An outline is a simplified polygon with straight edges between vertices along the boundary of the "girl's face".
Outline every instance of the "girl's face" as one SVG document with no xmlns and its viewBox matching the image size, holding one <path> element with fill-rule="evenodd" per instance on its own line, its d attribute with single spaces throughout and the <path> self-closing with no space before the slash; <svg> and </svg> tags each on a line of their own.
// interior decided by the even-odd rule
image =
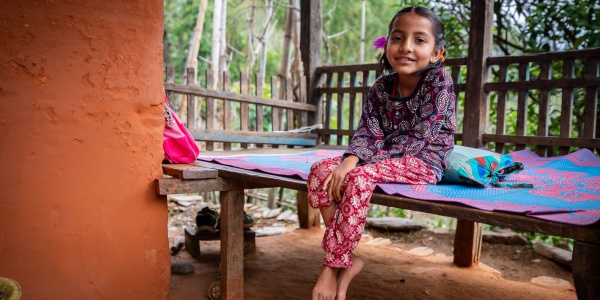
<svg viewBox="0 0 600 300">
<path fill-rule="evenodd" d="M 443 46 L 439 49 L 435 50 L 435 38 L 433 34 L 431 21 L 427 18 L 414 13 L 408 13 L 400 16 L 394 20 L 393 26 L 389 36 L 385 43 L 385 54 L 390 64 L 399 75 L 405 75 L 412 74 L 421 70 L 429 64 L 437 61 L 443 53 Z"/>
</svg>

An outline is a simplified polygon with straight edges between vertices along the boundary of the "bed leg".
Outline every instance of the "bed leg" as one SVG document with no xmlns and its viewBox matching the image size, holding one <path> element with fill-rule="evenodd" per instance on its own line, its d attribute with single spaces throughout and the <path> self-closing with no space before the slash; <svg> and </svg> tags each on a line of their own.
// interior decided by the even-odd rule
<svg viewBox="0 0 600 300">
<path fill-rule="evenodd" d="M 600 245 L 583 242 L 579 241 L 575 241 L 572 262 L 572 271 L 577 297 L 579 299 L 600 299 L 600 285 L 598 284 L 600 281 Z"/>
<path fill-rule="evenodd" d="M 244 299 L 243 278 L 243 222 L 244 190 L 237 190 L 235 191 L 220 191 L 221 215 L 220 213 L 221 255 L 222 276 L 221 279 L 221 291 L 222 299 Z"/>
<path fill-rule="evenodd" d="M 297 191 L 297 200 L 296 202 L 300 228 L 307 229 L 320 226 L 320 211 L 311 207 L 308 202 L 308 196 L 307 192 L 301 191 Z"/>
<path fill-rule="evenodd" d="M 480 223 L 474 222 L 467 220 L 457 219 L 457 226 L 454 244 L 454 264 L 455 264 L 461 267 L 469 267 L 473 265 L 477 265 L 479 263 L 480 257 L 482 238 L 482 227 Z"/>
</svg>

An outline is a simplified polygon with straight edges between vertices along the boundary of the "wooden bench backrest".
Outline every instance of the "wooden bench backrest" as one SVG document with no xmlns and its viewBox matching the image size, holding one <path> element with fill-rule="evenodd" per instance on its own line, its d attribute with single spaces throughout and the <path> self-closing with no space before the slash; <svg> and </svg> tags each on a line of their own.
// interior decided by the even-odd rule
<svg viewBox="0 0 600 300">
<path fill-rule="evenodd" d="M 455 82 L 455 92 L 457 96 L 457 116 L 458 126 L 455 138 L 460 143 L 462 136 L 465 105 L 487 105 L 482 111 L 486 112 L 487 127 L 481 138 L 487 147 L 501 153 L 528 148 L 543 156 L 549 156 L 563 154 L 582 148 L 589 148 L 597 154 L 600 147 L 598 113 L 598 88 L 600 84 L 598 61 L 600 57 L 600 48 L 519 56 L 491 57 L 487 58 L 487 65 L 492 77 L 483 85 L 489 99 L 478 101 L 465 95 L 466 59 L 447 59 L 445 63 Z M 369 87 L 380 74 L 380 64 L 364 64 L 366 65 L 326 66 L 317 68 L 316 73 L 320 77 L 321 85 L 317 90 L 323 110 L 323 129 L 317 131 L 321 143 L 335 145 L 347 145 L 359 121 L 362 103 L 368 92 Z M 528 124 L 529 115 L 535 120 L 534 124 Z M 575 69 L 584 70 L 582 74 L 575 74 Z M 559 123 L 550 127 L 551 122 Z"/>
<path fill-rule="evenodd" d="M 265 85 L 260 74 L 254 75 L 254 82 L 246 72 L 241 74 L 239 84 L 235 85 L 235 92 L 233 91 L 229 72 L 224 72 L 217 88 L 213 89 L 213 79 L 211 70 L 206 71 L 205 82 L 197 83 L 194 69 L 187 69 L 187 82 L 183 84 L 174 84 L 174 67 L 166 67 L 166 75 L 165 90 L 171 104 L 176 94 L 184 95 L 187 102 L 187 113 L 182 120 L 196 141 L 200 142 L 208 150 L 214 150 L 219 149 L 230 150 L 234 147 L 246 148 L 250 144 L 254 144 L 258 147 L 268 144 L 276 147 L 280 145 L 293 146 L 316 146 L 316 134 L 304 131 L 296 132 L 289 132 L 295 129 L 308 126 L 307 113 L 317 113 L 318 106 L 306 103 L 305 85 L 302 78 L 294 87 L 290 78 L 271 77 L 269 85 L 271 98 L 263 98 Z"/>
</svg>

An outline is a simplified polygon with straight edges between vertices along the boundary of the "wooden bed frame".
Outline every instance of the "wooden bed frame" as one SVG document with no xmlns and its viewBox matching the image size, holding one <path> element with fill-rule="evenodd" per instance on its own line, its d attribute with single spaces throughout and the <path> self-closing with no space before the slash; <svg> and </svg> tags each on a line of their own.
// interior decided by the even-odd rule
<svg viewBox="0 0 600 300">
<path fill-rule="evenodd" d="M 457 119 L 462 120 L 462 131 L 454 136 L 458 143 L 470 147 L 487 146 L 500 153 L 528 148 L 543 156 L 562 155 L 581 148 L 588 148 L 598 155 L 600 148 L 598 113 L 599 64 L 600 48 L 520 56 L 490 57 L 493 13 L 493 1 L 472 1 L 469 58 L 446 59 L 446 64 L 455 81 L 455 92 L 464 102 L 458 108 Z M 321 148 L 343 149 L 354 132 L 360 112 L 361 102 L 375 78 L 380 75 L 377 64 L 318 67 L 319 58 L 303 57 L 306 73 L 306 79 L 272 78 L 272 99 L 250 94 L 262 95 L 263 84 L 257 79 L 254 92 L 250 92 L 249 76 L 242 73 L 239 94 L 230 92 L 230 77 L 225 73 L 220 89 L 212 89 L 211 71 L 207 72 L 205 88 L 195 84 L 194 70 L 188 70 L 190 80 L 184 85 L 174 84 L 173 68 L 167 68 L 165 89 L 170 99 L 177 93 L 187 95 L 188 114 L 186 120 L 191 133 L 206 149 L 201 155 L 219 155 L 253 153 L 289 153 Z M 163 165 L 164 174 L 169 177 L 157 179 L 157 193 L 161 195 L 220 191 L 221 211 L 221 253 L 222 275 L 221 292 L 224 299 L 243 299 L 243 239 L 242 216 L 245 189 L 279 187 L 298 190 L 297 206 L 301 228 L 319 226 L 320 214 L 308 206 L 305 181 L 198 161 L 187 165 Z M 481 248 L 481 223 L 575 239 L 572 267 L 578 299 L 600 299 L 600 224 L 577 226 L 506 213 L 484 211 L 467 207 L 375 193 L 371 203 L 458 218 L 454 247 L 454 264 L 467 267 L 478 264 Z M 560 132 L 549 133 L 550 103 L 560 102 Z M 310 23 L 310 16 L 320 4 L 317 0 L 303 1 L 303 27 Z M 303 48 L 312 49 L 317 32 L 304 31 Z M 537 110 L 536 133 L 528 132 L 528 113 Z M 587 65 L 587 73 L 582 76 L 573 76 L 573 70 L 576 65 Z M 583 97 L 584 111 L 574 111 L 574 100 Z M 269 130 L 263 130 L 263 118 L 267 114 L 274 126 Z M 507 113 L 516 113 L 517 124 L 507 124 Z M 297 132 L 292 129 L 322 124 L 319 128 Z M 565 76 L 559 78 L 551 71 L 559 67 Z M 512 71 L 519 73 L 516 80 L 507 80 Z M 214 120 L 220 107 L 222 112 L 219 125 Z M 239 118 L 232 118 L 232 109 L 238 112 Z M 492 71 L 499 80 L 490 80 Z M 491 123 L 490 115 L 496 117 Z M 344 114 L 344 107 L 350 110 Z M 205 110 L 205 116 L 198 115 Z"/>
</svg>

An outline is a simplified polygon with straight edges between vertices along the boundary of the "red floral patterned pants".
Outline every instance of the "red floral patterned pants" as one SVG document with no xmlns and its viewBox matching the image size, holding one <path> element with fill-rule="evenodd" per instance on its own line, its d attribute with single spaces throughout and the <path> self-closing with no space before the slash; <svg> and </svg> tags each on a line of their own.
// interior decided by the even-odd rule
<svg viewBox="0 0 600 300">
<path fill-rule="evenodd" d="M 408 156 L 400 158 L 396 158 L 357 167 L 348 173 L 342 185 L 342 200 L 337 204 L 328 198 L 327 191 L 323 189 L 323 183 L 330 173 L 342 163 L 342 157 L 327 158 L 317 162 L 312 165 L 307 181 L 309 202 L 312 208 L 326 208 L 335 203 L 335 208 L 328 226 L 325 231 L 322 242 L 322 246 L 326 253 L 324 260 L 324 265 L 337 268 L 347 268 L 352 266 L 352 258 L 351 253 L 358 245 L 364 229 L 370 200 L 374 189 L 377 183 L 382 183 L 435 184 L 437 180 L 435 173 L 431 167 L 416 157 Z"/>
</svg>

